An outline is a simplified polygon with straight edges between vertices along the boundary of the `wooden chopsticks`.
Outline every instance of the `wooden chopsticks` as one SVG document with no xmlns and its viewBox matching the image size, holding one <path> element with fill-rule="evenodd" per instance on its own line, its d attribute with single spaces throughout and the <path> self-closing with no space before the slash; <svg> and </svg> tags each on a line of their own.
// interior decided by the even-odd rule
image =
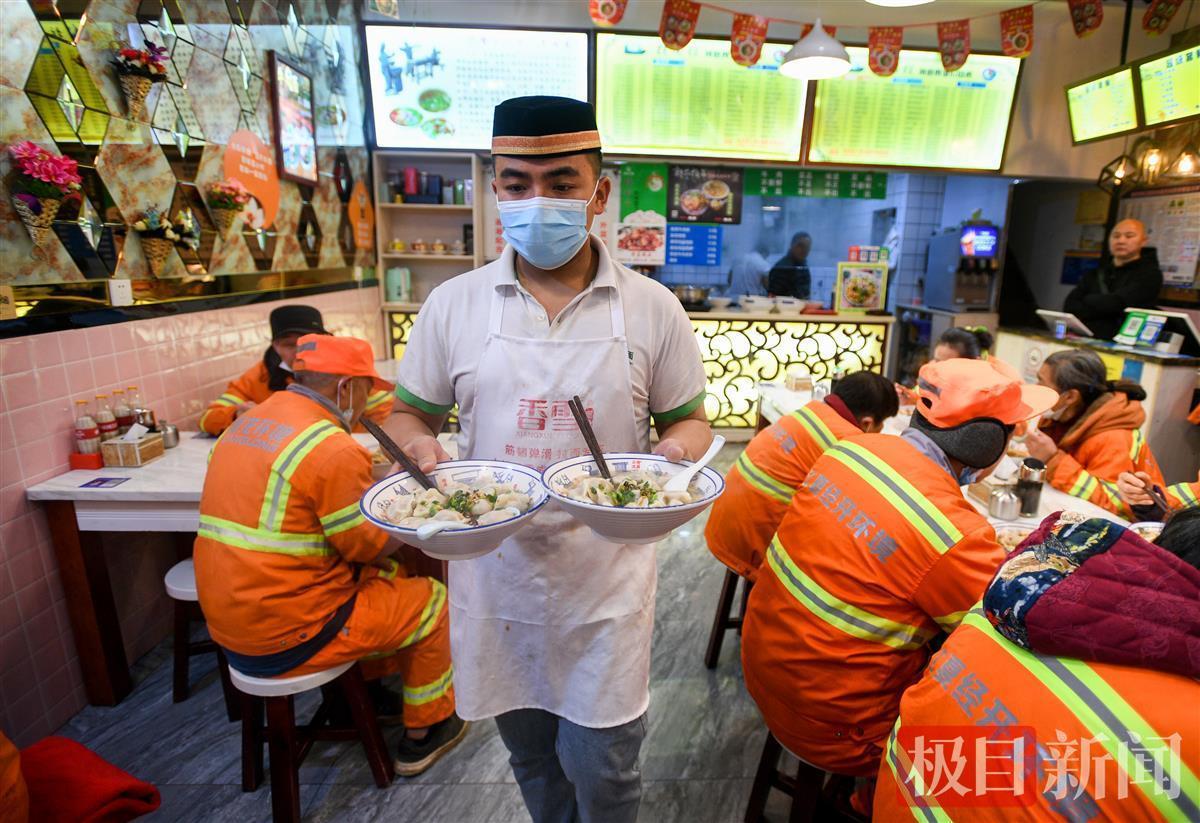
<svg viewBox="0 0 1200 823">
<path fill-rule="evenodd" d="M 576 395 L 568 402 L 577 424 L 589 448 L 601 474 L 607 480 L 612 480 L 612 475 L 608 467 L 593 429 L 587 418 L 580 398 Z"/>
<path fill-rule="evenodd" d="M 409 458 L 383 429 L 369 419 L 364 416 L 359 420 L 367 430 L 379 443 L 384 452 L 409 473 L 424 489 L 431 489 L 436 488 L 436 484 L 420 470 L 416 463 Z"/>
</svg>

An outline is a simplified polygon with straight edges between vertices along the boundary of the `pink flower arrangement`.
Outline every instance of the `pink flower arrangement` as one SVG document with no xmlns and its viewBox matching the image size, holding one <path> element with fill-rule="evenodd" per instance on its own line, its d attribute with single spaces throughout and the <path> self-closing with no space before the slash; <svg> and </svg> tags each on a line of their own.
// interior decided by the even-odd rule
<svg viewBox="0 0 1200 823">
<path fill-rule="evenodd" d="M 27 201 L 28 197 L 61 199 L 80 189 L 82 180 L 75 160 L 49 151 L 30 141 L 24 141 L 9 147 L 9 153 L 13 159 L 15 176 L 10 187 L 15 195 L 26 195 L 22 200 Z"/>
<path fill-rule="evenodd" d="M 241 182 L 235 179 L 228 179 L 223 181 L 213 183 L 208 186 L 207 193 L 207 203 L 210 208 L 239 210 L 249 202 L 251 195 Z"/>
<path fill-rule="evenodd" d="M 165 79 L 166 71 L 167 49 L 148 42 L 146 50 L 130 48 L 123 48 L 118 51 L 114 60 L 114 65 L 118 72 L 124 74 L 134 74 L 148 77 L 157 82 Z"/>
</svg>

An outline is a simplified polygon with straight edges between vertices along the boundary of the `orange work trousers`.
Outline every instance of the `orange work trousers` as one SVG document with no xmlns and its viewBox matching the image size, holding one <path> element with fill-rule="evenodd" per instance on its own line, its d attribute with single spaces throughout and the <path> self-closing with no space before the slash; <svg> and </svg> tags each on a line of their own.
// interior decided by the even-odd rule
<svg viewBox="0 0 1200 823">
<path fill-rule="evenodd" d="M 391 568 L 387 570 L 372 566 L 363 568 L 354 607 L 346 623 L 336 637 L 305 663 L 282 676 L 293 676 L 321 671 L 351 661 L 360 661 L 366 680 L 397 674 L 403 682 L 404 722 L 408 728 L 422 728 L 449 717 L 454 711 L 446 586 L 432 578 L 403 576 L 400 565 L 390 560 Z"/>
</svg>

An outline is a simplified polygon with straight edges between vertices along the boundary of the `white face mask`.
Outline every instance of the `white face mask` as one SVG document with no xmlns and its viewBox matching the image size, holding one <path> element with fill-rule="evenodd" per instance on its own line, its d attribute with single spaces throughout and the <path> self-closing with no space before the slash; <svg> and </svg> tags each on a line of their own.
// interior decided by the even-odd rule
<svg viewBox="0 0 1200 823">
<path fill-rule="evenodd" d="M 342 389 L 350 378 L 344 378 L 337 384 L 336 401 L 336 405 L 342 420 L 348 428 L 354 416 L 353 399 L 353 392 L 351 387 L 350 396 L 350 407 L 342 410 L 341 403 Z"/>
</svg>

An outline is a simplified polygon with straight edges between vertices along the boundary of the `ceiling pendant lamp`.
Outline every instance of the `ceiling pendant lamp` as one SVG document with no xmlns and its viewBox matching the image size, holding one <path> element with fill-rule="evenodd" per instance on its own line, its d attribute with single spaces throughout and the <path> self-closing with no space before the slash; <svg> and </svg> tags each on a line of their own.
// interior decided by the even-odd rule
<svg viewBox="0 0 1200 823">
<path fill-rule="evenodd" d="M 924 5 L 933 2 L 933 0 L 867 0 L 869 4 L 885 7 L 906 7 Z"/>
<path fill-rule="evenodd" d="M 1098 187 L 1107 192 L 1113 194 L 1131 188 L 1139 182 L 1137 162 L 1127 154 L 1122 154 L 1103 168 L 1097 181 Z"/>
<path fill-rule="evenodd" d="M 1182 179 L 1200 176 L 1200 153 L 1195 144 L 1187 144 L 1163 174 L 1167 177 L 1177 179 Z"/>
<path fill-rule="evenodd" d="M 808 35 L 797 41 L 785 55 L 779 69 L 780 73 L 790 78 L 804 80 L 814 80 L 835 78 L 848 72 L 851 66 L 848 54 L 844 46 L 826 32 L 819 17 Z"/>
</svg>

